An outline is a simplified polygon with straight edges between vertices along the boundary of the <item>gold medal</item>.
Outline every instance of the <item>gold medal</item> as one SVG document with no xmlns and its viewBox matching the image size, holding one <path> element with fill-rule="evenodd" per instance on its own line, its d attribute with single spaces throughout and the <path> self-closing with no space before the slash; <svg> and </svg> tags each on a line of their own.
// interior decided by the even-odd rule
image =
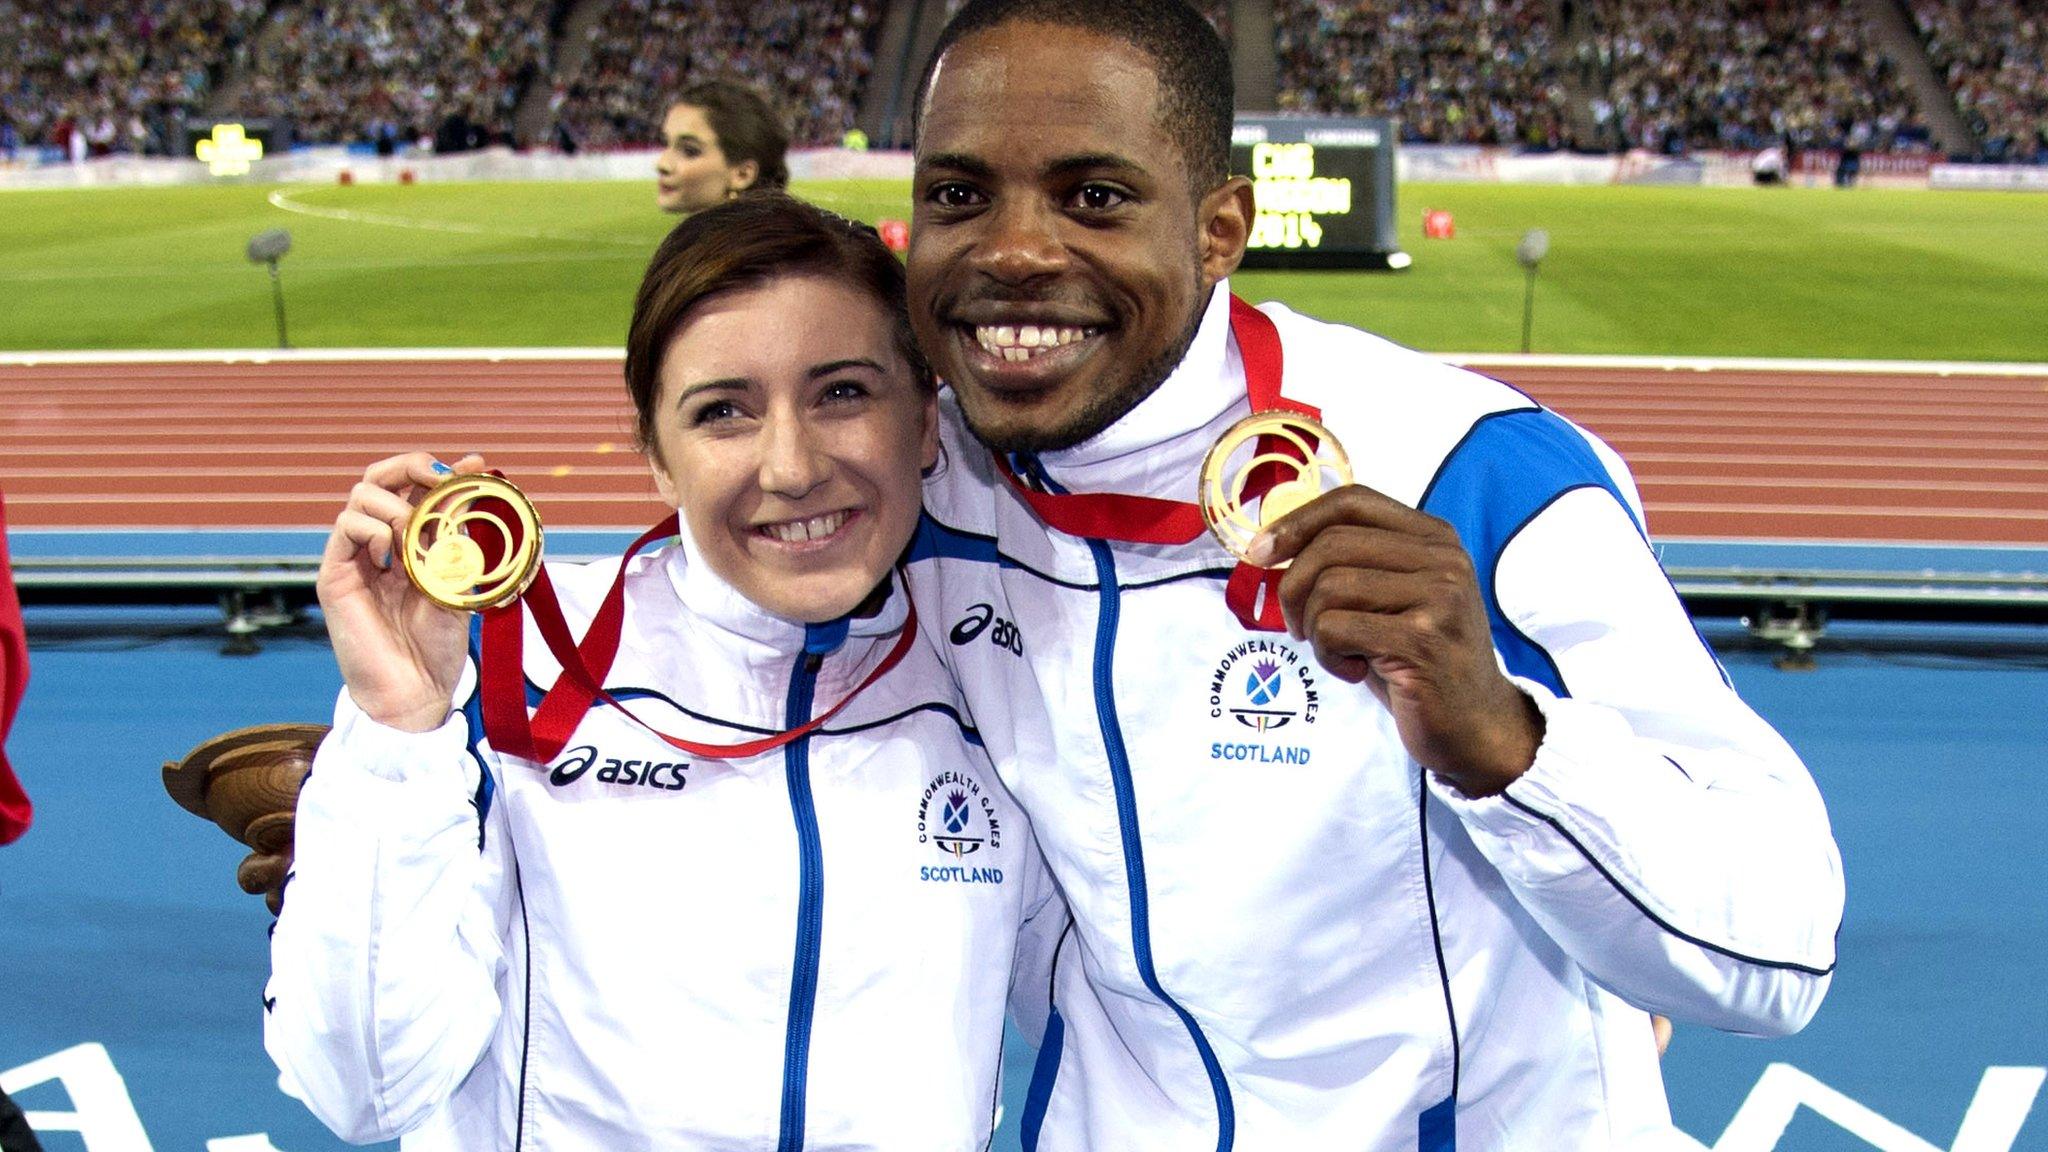
<svg viewBox="0 0 2048 1152">
<path fill-rule="evenodd" d="M 1328 491 L 1353 483 L 1347 454 L 1326 427 L 1305 415 L 1279 410 L 1256 413 L 1236 423 L 1223 434 L 1205 455 L 1201 469 L 1199 506 L 1207 526 L 1225 549 L 1248 564 L 1248 545 L 1259 532 Z M 1253 489 L 1252 480 L 1268 469 L 1277 470 L 1278 480 L 1261 492 Z"/>
<path fill-rule="evenodd" d="M 406 575 L 420 592 L 440 605 L 462 611 L 492 608 L 514 600 L 526 590 L 539 570 L 543 530 L 531 501 L 511 482 L 491 473 L 452 475 L 426 494 L 408 524 L 400 552 Z"/>
</svg>

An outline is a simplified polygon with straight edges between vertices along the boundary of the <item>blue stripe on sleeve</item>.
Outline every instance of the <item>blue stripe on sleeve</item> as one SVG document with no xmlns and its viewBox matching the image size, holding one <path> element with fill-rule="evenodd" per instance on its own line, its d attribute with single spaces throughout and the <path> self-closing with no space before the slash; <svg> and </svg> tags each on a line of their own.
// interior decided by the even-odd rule
<svg viewBox="0 0 2048 1152">
<path fill-rule="evenodd" d="M 1490 623 L 1493 641 L 1511 673 L 1542 684 L 1558 696 L 1569 695 L 1552 657 L 1507 619 L 1500 606 L 1495 585 L 1497 564 L 1508 543 L 1545 508 L 1570 491 L 1595 486 L 1608 492 L 1629 513 L 1639 532 L 1643 529 L 1615 481 L 1582 434 L 1558 415 L 1540 407 L 1493 413 L 1478 420 L 1443 462 L 1420 502 L 1420 508 L 1451 523 L 1471 556 Z"/>
</svg>

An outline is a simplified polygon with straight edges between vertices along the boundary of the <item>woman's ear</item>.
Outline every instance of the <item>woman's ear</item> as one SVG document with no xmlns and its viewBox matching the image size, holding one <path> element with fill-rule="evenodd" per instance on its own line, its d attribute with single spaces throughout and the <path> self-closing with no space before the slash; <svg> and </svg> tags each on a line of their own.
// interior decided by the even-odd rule
<svg viewBox="0 0 2048 1152">
<path fill-rule="evenodd" d="M 940 452 L 940 426 L 937 394 L 935 390 L 924 399 L 922 408 L 923 432 L 921 439 L 921 472 L 927 474 L 936 467 Z"/>
<path fill-rule="evenodd" d="M 732 198 L 752 187 L 759 178 L 760 166 L 756 160 L 746 160 L 728 168 L 728 198 Z"/>
<path fill-rule="evenodd" d="M 680 508 L 680 497 L 678 488 L 673 478 L 652 449 L 647 450 L 646 459 L 653 481 L 662 501 L 671 508 Z"/>
</svg>

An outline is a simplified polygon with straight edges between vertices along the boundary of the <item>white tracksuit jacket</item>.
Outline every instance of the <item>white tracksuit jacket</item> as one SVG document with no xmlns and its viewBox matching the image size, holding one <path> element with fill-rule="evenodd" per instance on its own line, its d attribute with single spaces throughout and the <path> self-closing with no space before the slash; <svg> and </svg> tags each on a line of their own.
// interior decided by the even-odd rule
<svg viewBox="0 0 2048 1152">
<path fill-rule="evenodd" d="M 965 725 L 951 678 L 925 642 L 820 730 L 781 749 L 730 763 L 685 755 L 600 704 L 550 765 L 494 754 L 461 711 L 435 732 L 413 736 L 375 724 L 343 698 L 298 805 L 295 870 L 273 938 L 265 1036 L 285 1088 L 351 1142 L 406 1136 L 407 1149 L 513 1150 L 742 1149 L 974 1150 L 987 1146 L 994 1118 L 1008 977 L 1033 913 L 1056 934 L 1067 918 L 1049 887 L 1030 827 Z M 726 745 L 795 726 L 840 699 L 884 657 L 906 616 L 900 587 L 876 619 L 808 628 L 767 616 L 674 546 L 632 562 L 623 646 L 607 686 L 650 724 L 684 738 Z M 571 626 L 580 633 L 618 566 L 550 567 Z M 528 623 L 527 679 L 550 685 L 558 668 Z"/>
<path fill-rule="evenodd" d="M 1185 547 L 1090 542 L 1047 529 L 1003 483 L 952 414 L 944 468 L 927 484 L 927 514 L 909 571 L 923 626 L 946 648 L 999 773 L 1026 810 L 1074 917 L 1052 970 L 1053 1011 L 1025 1113 L 1025 1146 L 1064 1152 L 1597 1150 L 1654 1147 L 1672 1135 L 1647 1011 L 1748 1034 L 1787 1034 L 1812 1016 L 1828 984 L 1844 895 L 1840 863 L 1820 797 L 1798 757 L 1729 688 L 1645 543 L 1633 484 L 1612 450 L 1509 387 L 1353 331 L 1266 305 L 1284 343 L 1284 395 L 1319 406 L 1364 484 L 1451 521 L 1474 557 L 1501 662 L 1538 703 L 1548 728 L 1532 768 L 1499 797 L 1469 800 L 1419 769 L 1371 692 L 1326 675 L 1307 645 L 1243 628 L 1223 603 L 1230 558 L 1207 536 Z M 1057 489 L 1194 499 L 1202 454 L 1248 407 L 1241 362 L 1228 330 L 1227 284 L 1216 291 L 1187 359 L 1157 391 L 1101 436 L 1039 460 Z"/>
</svg>

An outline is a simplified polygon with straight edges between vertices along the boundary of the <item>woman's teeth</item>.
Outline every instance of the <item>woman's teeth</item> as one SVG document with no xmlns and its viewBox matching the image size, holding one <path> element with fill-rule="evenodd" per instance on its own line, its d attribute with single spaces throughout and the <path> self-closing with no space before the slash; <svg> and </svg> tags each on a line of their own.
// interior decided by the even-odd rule
<svg viewBox="0 0 2048 1152">
<path fill-rule="evenodd" d="M 802 520 L 763 525 L 759 531 L 781 542 L 797 543 L 829 537 L 845 524 L 850 514 L 844 510 Z"/>
<path fill-rule="evenodd" d="M 981 325 L 974 328 L 975 339 L 986 351 L 1009 362 L 1023 362 L 1047 351 L 1075 343 L 1097 333 L 1097 329 L 1077 326 L 1001 325 Z"/>
</svg>

